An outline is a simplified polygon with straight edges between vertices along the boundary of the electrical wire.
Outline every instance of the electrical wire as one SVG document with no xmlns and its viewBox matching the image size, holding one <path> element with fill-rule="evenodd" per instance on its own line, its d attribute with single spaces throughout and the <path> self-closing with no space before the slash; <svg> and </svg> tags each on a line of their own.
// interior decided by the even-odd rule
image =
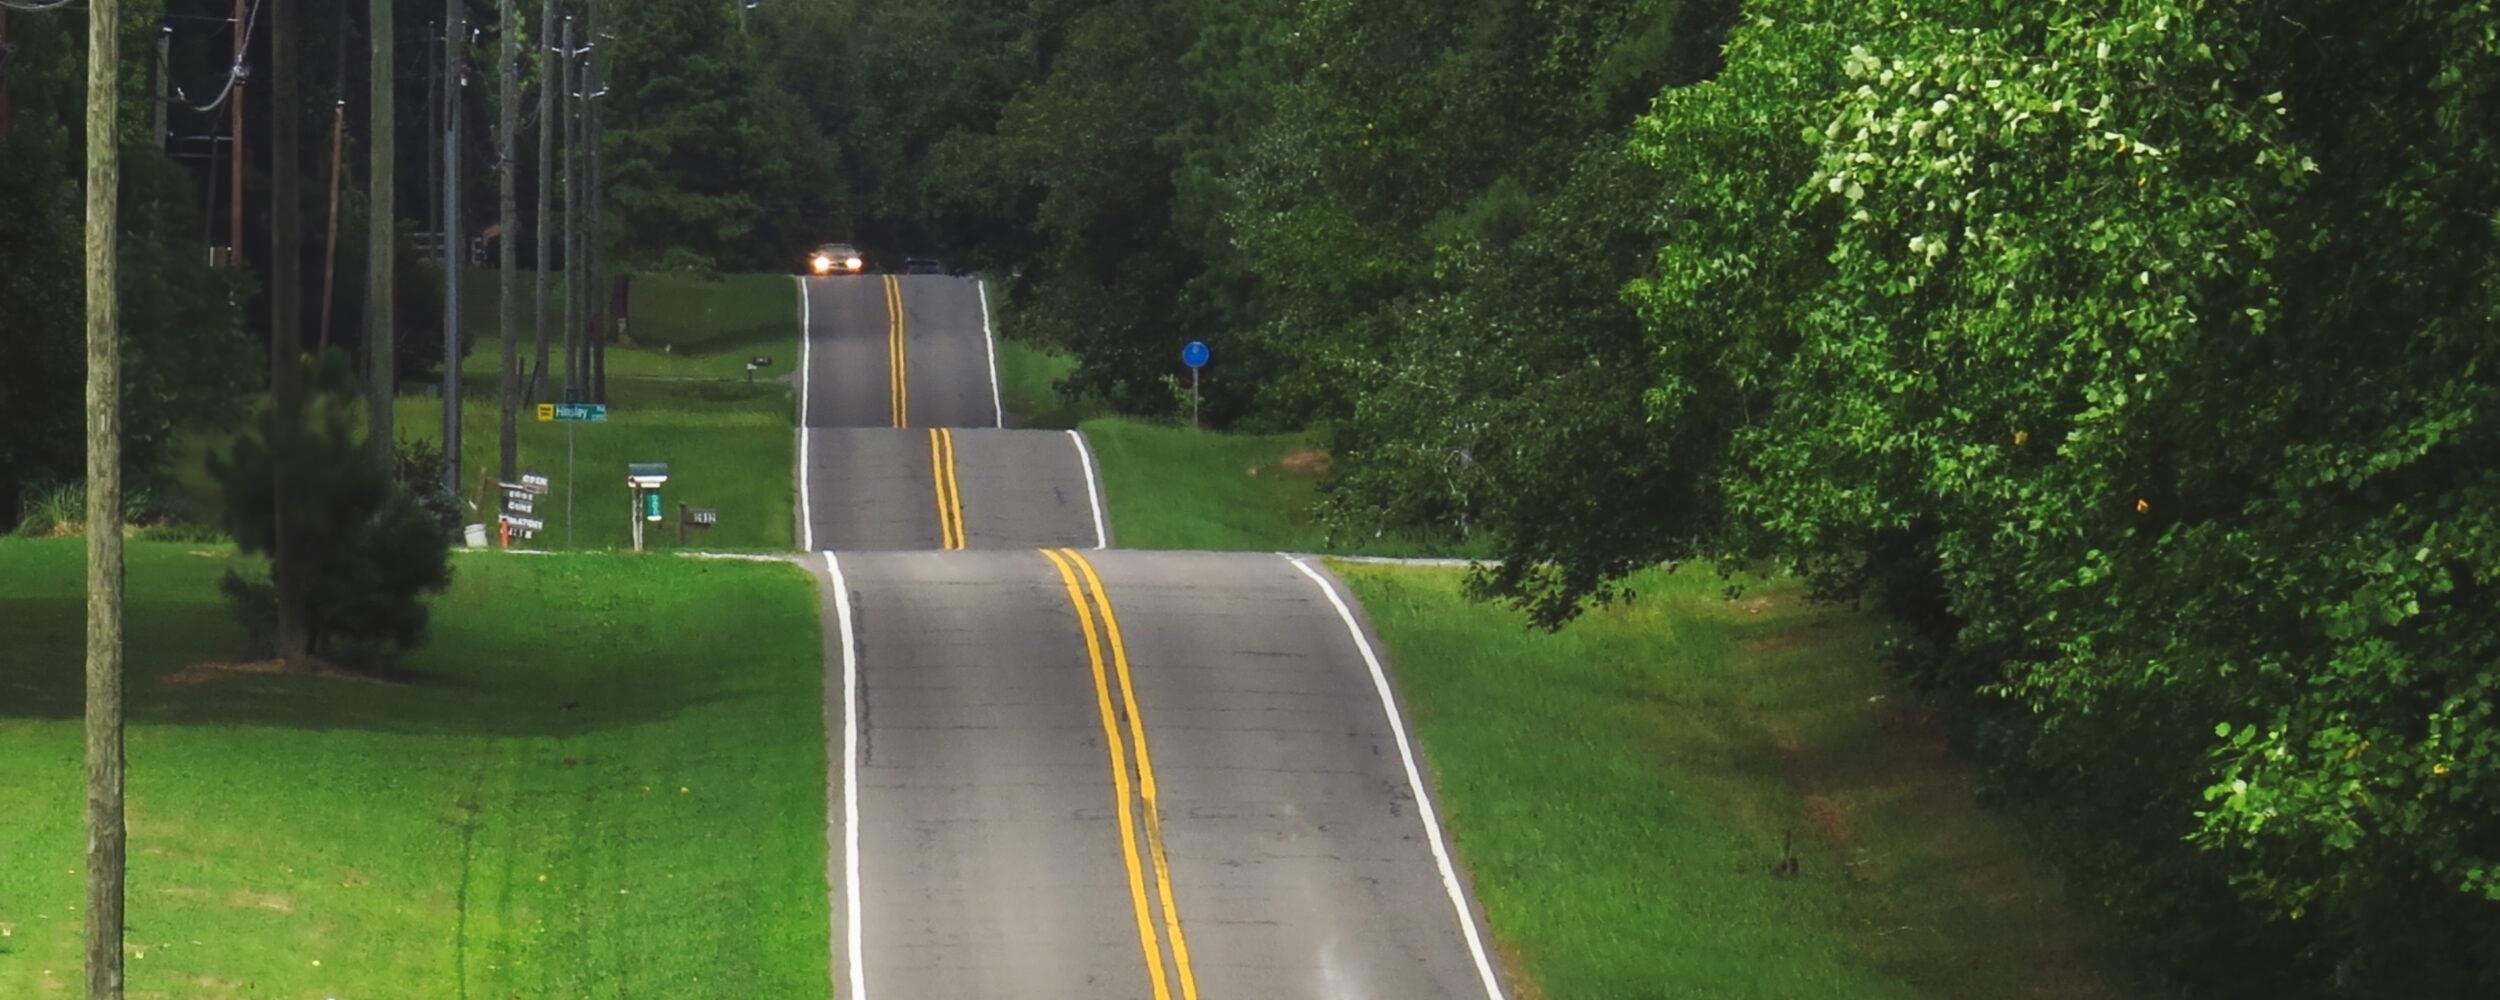
<svg viewBox="0 0 2500 1000">
<path fill-rule="evenodd" d="M 246 41 L 246 52 L 238 53 L 216 96 L 204 104 L 192 104 L 182 88 L 175 87 L 175 103 L 187 109 L 199 112 L 213 112 L 219 110 L 231 96 L 235 87 L 246 75 L 248 44 L 253 34 L 262 5 L 261 0 L 254 0 L 246 16 L 242 36 Z M 1 4 L 15 0 L 0 0 Z"/>
<path fill-rule="evenodd" d="M 82 4 L 85 0 L 30 0 L 0 0 L 0 8 L 24 12 L 47 12 Z"/>
</svg>

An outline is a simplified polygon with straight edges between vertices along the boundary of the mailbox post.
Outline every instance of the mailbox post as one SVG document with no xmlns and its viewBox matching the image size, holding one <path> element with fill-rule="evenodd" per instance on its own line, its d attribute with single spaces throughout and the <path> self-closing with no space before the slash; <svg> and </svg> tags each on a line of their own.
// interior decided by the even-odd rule
<svg viewBox="0 0 2500 1000">
<path fill-rule="evenodd" d="M 631 496 L 630 518 L 633 549 L 638 552 L 644 549 L 645 521 L 654 522 L 664 520 L 660 514 L 662 499 L 659 491 L 669 478 L 667 465 L 663 463 L 630 463 L 627 481 Z"/>
</svg>

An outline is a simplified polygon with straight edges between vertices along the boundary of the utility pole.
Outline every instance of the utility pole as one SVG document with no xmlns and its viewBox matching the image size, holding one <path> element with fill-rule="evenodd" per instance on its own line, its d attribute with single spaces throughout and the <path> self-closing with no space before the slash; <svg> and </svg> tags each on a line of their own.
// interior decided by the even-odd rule
<svg viewBox="0 0 2500 1000">
<path fill-rule="evenodd" d="M 537 169 L 534 276 L 534 327 L 536 355 L 530 379 L 529 396 L 534 401 L 546 401 L 550 352 L 547 307 L 547 284 L 549 260 L 552 250 L 549 225 L 553 182 L 553 132 L 556 120 L 556 64 L 555 0 L 541 0 L 541 31 L 536 43 L 539 66 L 539 155 Z"/>
<path fill-rule="evenodd" d="M 394 320 L 395 192 L 394 36 L 392 0 L 370 0 L 369 36 L 371 45 L 370 100 L 369 232 L 367 316 L 369 430 L 372 446 L 386 464 L 394 460 L 393 410 L 396 384 Z"/>
<path fill-rule="evenodd" d="M 343 146 L 346 105 L 345 101 L 347 52 L 345 45 L 335 45 L 334 100 L 330 165 L 329 200 L 322 301 L 318 334 L 318 351 L 325 352 L 329 346 L 335 299 L 335 278 L 341 183 L 343 172 Z M 345 37 L 348 21 L 348 0 L 335 0 L 335 18 L 338 35 Z"/>
<path fill-rule="evenodd" d="M 589 297 L 587 312 L 592 326 L 585 348 L 590 360 L 592 399 L 602 405 L 606 404 L 605 347 L 612 328 L 612 297 L 605 269 L 606 253 L 600 234 L 600 199 L 602 194 L 600 156 L 603 120 L 598 100 L 604 93 L 605 84 L 597 46 L 597 0 L 585 0 L 586 33 L 591 47 L 584 90 L 586 185 L 582 226 L 587 264 L 584 286 Z"/>
<path fill-rule="evenodd" d="M 327 352 L 335 302 L 335 281 L 343 152 L 344 120 L 346 105 L 343 95 L 344 77 L 341 73 L 341 95 L 334 102 L 329 164 L 328 209 L 321 306 L 316 353 Z"/>
<path fill-rule="evenodd" d="M 122 519 L 120 361 L 117 304 L 118 206 L 119 0 L 91 0 L 87 83 L 85 208 L 87 497 L 86 506 L 87 602 L 85 648 L 86 919 L 84 929 L 86 983 L 89 1000 L 119 1000 L 123 995 L 124 876 L 126 866 L 124 704 L 124 573 Z"/>
<path fill-rule="evenodd" d="M 443 231 L 442 216 L 441 141 L 444 135 L 443 120 L 441 34 L 442 25 L 429 24 L 424 63 L 427 83 L 427 120 L 424 132 L 427 138 L 427 145 L 423 159 L 427 170 L 425 188 L 427 202 L 425 231 L 439 238 Z"/>
<path fill-rule="evenodd" d="M 300 372 L 303 346 L 300 334 L 301 305 L 300 162 L 300 119 L 296 71 L 298 26 L 294 0 L 265 0 L 269 14 L 272 142 L 271 157 L 270 263 L 269 268 L 271 385 L 274 391 L 285 392 Z"/>
<path fill-rule="evenodd" d="M 245 0 L 235 0 L 232 25 L 233 32 L 232 87 L 229 95 L 232 137 L 229 204 L 230 215 L 228 266 L 239 267 L 244 263 L 243 244 L 245 149 L 244 115 L 248 75 L 245 71 L 248 41 Z"/>
<path fill-rule="evenodd" d="M 575 154 L 578 148 L 573 119 L 574 100 L 571 95 L 574 80 L 573 63 L 575 58 L 573 18 L 567 13 L 563 26 L 563 49 L 560 55 L 560 81 L 564 135 L 564 201 L 560 228 L 564 236 L 564 284 L 563 323 L 566 358 L 562 399 L 569 402 L 578 401 L 577 391 L 580 374 L 576 350 L 576 280 L 581 270 L 574 235 L 576 208 Z"/>
<path fill-rule="evenodd" d="M 499 454 L 501 482 L 517 482 L 518 359 L 514 325 L 517 212 L 515 184 L 518 82 L 517 78 L 518 32 L 512 0 L 498 0 L 498 21 L 500 40 L 497 149 L 499 209 L 499 275 L 498 318 L 502 348 Z"/>
<path fill-rule="evenodd" d="M 443 171 L 443 242 L 445 311 L 443 336 L 444 354 L 442 379 L 444 488 L 455 497 L 462 493 L 461 466 L 461 277 L 466 261 L 462 197 L 461 131 L 469 34 L 465 18 L 465 0 L 445 0 L 443 91 L 445 125 Z"/>
<path fill-rule="evenodd" d="M 5 138 L 9 131 L 11 112 L 11 93 L 5 68 L 10 47 L 8 41 L 8 9 L 0 6 L 0 138 Z"/>
<path fill-rule="evenodd" d="M 162 25 L 155 38 L 154 55 L 155 101 L 152 111 L 152 124 L 157 148 L 161 151 L 166 149 L 169 141 L 169 109 L 172 101 L 169 57 L 171 27 Z M 0 75 L 0 135 L 6 135 L 6 83 L 4 75 Z M 0 48 L 5 48 L 5 10 L 0 8 Z"/>
</svg>

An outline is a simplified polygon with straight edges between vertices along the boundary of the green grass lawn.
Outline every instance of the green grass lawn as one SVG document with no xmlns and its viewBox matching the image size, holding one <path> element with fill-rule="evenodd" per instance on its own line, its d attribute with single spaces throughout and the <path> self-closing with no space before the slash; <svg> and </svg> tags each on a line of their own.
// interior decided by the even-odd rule
<svg viewBox="0 0 2500 1000">
<path fill-rule="evenodd" d="M 131 997 L 789 997 L 825 995 L 827 942 L 820 645 L 813 589 L 794 567 L 610 555 L 461 557 L 453 590 L 437 602 L 433 642 L 406 660 L 406 683 L 254 674 L 195 665 L 233 655 L 240 634 L 213 588 L 229 549 L 137 542 L 129 549 L 129 969 Z M 80 980 L 82 543 L 67 539 L 0 543 L 0 793 L 0 997 L 71 996 Z"/>
<path fill-rule="evenodd" d="M 1979 809 L 1931 723 L 1873 660 L 1874 625 L 1864 617 L 1806 604 L 1794 583 L 1758 584 L 1732 602 L 1712 573 L 1644 574 L 1633 581 L 1640 599 L 1626 608 L 1600 611 L 1554 635 L 1527 630 L 1518 615 L 1463 600 L 1456 570 L 1340 564 L 1396 666 L 1404 703 L 1436 775 L 1443 814 L 1511 967 L 1535 983 L 1523 998 L 1650 1000 L 1654 998 L 2093 998 L 2149 995 L 2118 984 L 2094 917 L 2067 897 L 2054 875 L 2024 855 L 2013 822 Z M 1793 878 L 1773 874 L 1791 835 L 1801 867 Z"/>
<path fill-rule="evenodd" d="M 656 272 L 635 276 L 622 343 L 612 344 L 607 357 L 608 376 L 744 380 L 746 360 L 757 355 L 771 357 L 773 364 L 757 373 L 763 379 L 787 377 L 795 370 L 798 320 L 795 280 L 787 274 L 735 274 L 714 279 Z M 495 271 L 473 268 L 463 281 L 465 335 L 475 344 L 461 364 L 467 390 L 474 394 L 494 393 L 501 366 Z M 515 324 L 521 366 L 525 372 L 535 360 L 535 330 L 528 275 L 523 274 Z M 551 349 L 550 364 L 560 372 L 563 354 L 560 339 Z M 560 309 L 551 306 L 550 324 L 560 322 Z M 560 288 L 561 275 L 550 277 Z"/>
<path fill-rule="evenodd" d="M 1320 517 L 1318 487 L 1329 459 L 1312 433 L 1256 435 L 1203 432 L 1121 418 L 1096 418 L 1081 425 L 1101 469 L 1103 499 L 1116 544 L 1124 548 L 1165 549 L 1271 550 L 1403 556 L 1476 554 L 1475 549 L 1395 534 L 1356 538 L 1336 537 Z"/>
<path fill-rule="evenodd" d="M 1088 401 L 1068 399 L 1054 385 L 1075 369 L 1075 359 L 1070 355 L 1014 340 L 1001 339 L 997 342 L 999 386 L 1003 405 L 1007 409 L 1011 426 L 1032 428 L 1065 429 L 1077 427 L 1086 420 L 1103 414 L 1102 408 Z"/>
<path fill-rule="evenodd" d="M 679 353 L 712 352 L 761 340 L 795 346 L 799 313 L 796 280 L 789 274 L 734 274 L 712 278 L 666 273 L 651 273 L 635 277 L 623 335 L 634 344 L 648 348 L 669 348 Z"/>
</svg>

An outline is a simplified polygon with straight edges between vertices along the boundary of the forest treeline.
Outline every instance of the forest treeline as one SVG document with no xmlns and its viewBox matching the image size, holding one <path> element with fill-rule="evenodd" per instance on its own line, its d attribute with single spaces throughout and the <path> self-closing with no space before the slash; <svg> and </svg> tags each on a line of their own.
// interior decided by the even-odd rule
<svg viewBox="0 0 2500 1000">
<path fill-rule="evenodd" d="M 604 5 L 606 242 L 617 268 L 786 269 L 823 239 L 946 259 L 1005 278 L 1012 334 L 1076 356 L 1068 388 L 1137 415 L 1172 416 L 1180 344 L 1208 341 L 1207 416 L 1239 428 L 1325 427 L 1336 458 L 1329 512 L 1347 533 L 1391 529 L 1469 537 L 1498 557 L 1476 588 L 1560 626 L 1635 568 L 1662 562 L 1785 570 L 1892 619 L 1892 657 L 1948 713 L 1990 796 L 2027 816 L 2167 981 L 2196 996 L 2463 998 L 2500 990 L 2500 266 L 2500 7 L 2478 0 L 980 0 L 638 0 Z M 8 122 L 0 132 L 0 492 L 76 468 L 77 21 L 12 15 Z M 164 160 L 133 111 L 126 212 L 133 462 L 252 382 L 260 281 L 201 262 L 201 178 Z M 362 43 L 364 5 L 301 4 L 311 31 Z M 475 113 L 471 207 L 492 205 L 485 113 Z M 400 4 L 405 54 L 439 4 Z M 310 73 L 306 115 L 326 128 L 323 75 Z M 422 301 L 401 309 L 404 349 L 428 324 Z M 424 83 L 403 73 L 401 107 L 420 107 Z M 426 203 L 403 167 L 402 215 Z"/>
</svg>

